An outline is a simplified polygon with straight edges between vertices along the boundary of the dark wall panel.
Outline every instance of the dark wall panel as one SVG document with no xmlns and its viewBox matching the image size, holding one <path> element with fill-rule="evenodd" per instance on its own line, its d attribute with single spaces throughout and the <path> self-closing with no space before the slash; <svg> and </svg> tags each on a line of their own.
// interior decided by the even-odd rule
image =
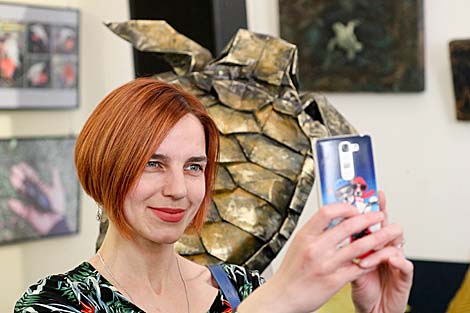
<svg viewBox="0 0 470 313">
<path fill-rule="evenodd" d="M 413 284 L 409 301 L 412 313 L 441 313 L 446 312 L 447 307 L 461 285 L 470 264 L 461 263 L 437 262 L 418 260 L 412 260 L 414 267 L 414 271 Z"/>
<path fill-rule="evenodd" d="M 245 0 L 199 0 L 195 1 L 181 0 L 162 1 L 148 0 L 129 0 L 130 12 L 130 19 L 137 19 L 166 20 L 177 31 L 197 42 L 211 51 L 214 56 L 218 54 L 228 42 L 238 29 L 247 27 Z M 170 70 L 169 66 L 154 54 L 145 52 L 139 52 L 134 49 L 134 65 L 136 76 L 145 76 Z"/>
</svg>

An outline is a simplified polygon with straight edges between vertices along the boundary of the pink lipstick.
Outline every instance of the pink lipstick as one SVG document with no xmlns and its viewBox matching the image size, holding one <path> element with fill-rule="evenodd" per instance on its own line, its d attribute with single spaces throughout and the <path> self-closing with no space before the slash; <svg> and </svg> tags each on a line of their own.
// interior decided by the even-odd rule
<svg viewBox="0 0 470 313">
<path fill-rule="evenodd" d="M 166 222 L 175 223 L 180 222 L 183 218 L 185 214 L 185 210 L 184 209 L 174 208 L 151 208 L 154 213 L 162 220 Z"/>
</svg>

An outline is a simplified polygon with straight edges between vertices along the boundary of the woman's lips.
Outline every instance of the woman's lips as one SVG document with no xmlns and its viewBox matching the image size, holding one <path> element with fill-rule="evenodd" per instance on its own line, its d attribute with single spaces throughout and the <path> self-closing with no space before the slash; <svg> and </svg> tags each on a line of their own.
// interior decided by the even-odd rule
<svg viewBox="0 0 470 313">
<path fill-rule="evenodd" d="M 151 207 L 150 209 L 162 220 L 166 222 L 176 223 L 182 220 L 185 214 L 185 210 L 184 209 L 174 208 L 155 208 Z"/>
</svg>

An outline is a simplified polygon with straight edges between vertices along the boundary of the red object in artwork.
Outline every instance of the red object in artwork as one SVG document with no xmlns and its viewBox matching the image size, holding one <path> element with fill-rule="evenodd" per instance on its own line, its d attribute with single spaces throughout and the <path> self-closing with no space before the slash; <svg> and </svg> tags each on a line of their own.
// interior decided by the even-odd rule
<svg viewBox="0 0 470 313">
<path fill-rule="evenodd" d="M 12 79 L 15 71 L 16 70 L 16 66 L 10 58 L 4 58 L 0 60 L 0 68 L 1 76 L 4 78 L 8 79 Z"/>
</svg>

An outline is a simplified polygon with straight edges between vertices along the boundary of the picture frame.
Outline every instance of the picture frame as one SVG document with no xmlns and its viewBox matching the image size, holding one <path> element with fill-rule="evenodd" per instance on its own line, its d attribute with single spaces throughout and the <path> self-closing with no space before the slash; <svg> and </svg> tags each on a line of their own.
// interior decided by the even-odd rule
<svg viewBox="0 0 470 313">
<path fill-rule="evenodd" d="M 470 57 L 470 39 L 461 39 L 459 40 L 453 40 L 449 42 L 450 62 L 452 71 L 453 85 L 457 119 L 463 121 L 470 121 L 470 65 L 468 61 Z"/>
<path fill-rule="evenodd" d="M 80 187 L 76 174 L 74 163 L 74 155 L 75 137 L 45 137 L 43 138 L 16 138 L 0 139 L 0 245 L 30 240 L 67 235 L 78 233 L 79 228 Z"/>
<path fill-rule="evenodd" d="M 70 109 L 77 108 L 79 104 L 79 31 L 80 21 L 78 9 L 47 7 L 4 3 L 0 3 L 0 100 L 0 110 L 17 110 Z"/>
<path fill-rule="evenodd" d="M 423 0 L 396 1 L 380 0 L 349 1 L 337 0 L 279 0 L 280 22 L 280 33 L 282 38 L 298 46 L 298 68 L 300 89 L 304 91 L 347 92 L 419 92 L 425 89 L 424 61 L 424 39 Z"/>
</svg>

